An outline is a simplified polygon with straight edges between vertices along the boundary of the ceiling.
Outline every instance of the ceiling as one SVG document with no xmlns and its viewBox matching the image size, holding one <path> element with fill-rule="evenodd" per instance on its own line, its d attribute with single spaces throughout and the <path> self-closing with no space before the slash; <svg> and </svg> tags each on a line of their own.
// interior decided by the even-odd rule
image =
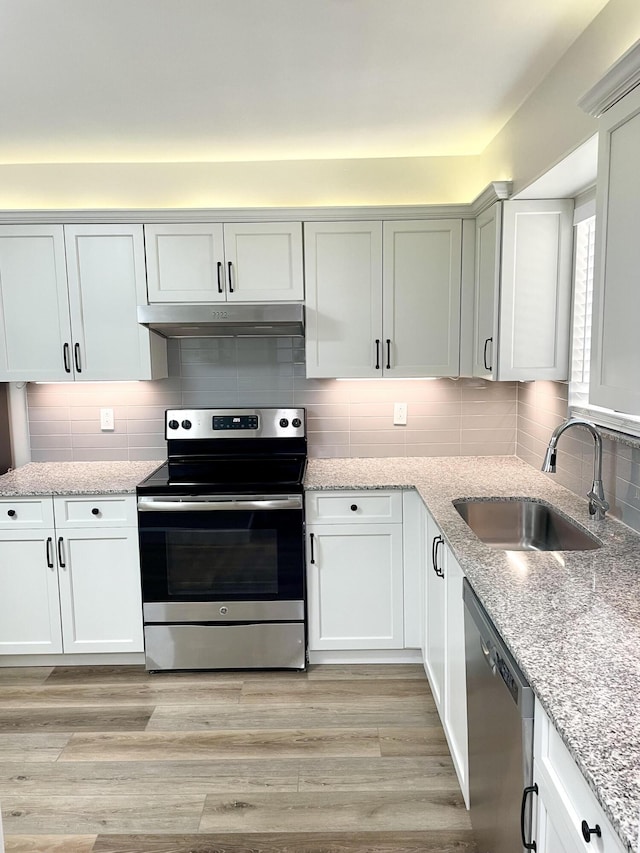
<svg viewBox="0 0 640 853">
<path fill-rule="evenodd" d="M 608 0 L 272 0 L 0 0 L 0 163 L 208 162 L 460 155 L 479 154 Z"/>
</svg>

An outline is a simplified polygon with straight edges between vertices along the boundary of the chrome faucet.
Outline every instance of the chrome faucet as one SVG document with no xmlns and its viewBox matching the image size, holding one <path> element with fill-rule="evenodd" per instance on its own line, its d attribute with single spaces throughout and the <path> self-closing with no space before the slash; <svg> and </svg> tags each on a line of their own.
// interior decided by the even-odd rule
<svg viewBox="0 0 640 853">
<path fill-rule="evenodd" d="M 549 473 L 556 473 L 557 440 L 564 431 L 573 426 L 581 426 L 587 429 L 593 437 L 595 446 L 594 453 L 594 473 L 592 486 L 587 495 L 589 502 L 589 513 L 599 520 L 604 519 L 606 511 L 611 507 L 604 497 L 604 492 L 602 480 L 602 440 L 601 435 L 596 425 L 589 421 L 579 418 L 570 418 L 557 427 L 553 432 L 548 445 L 541 471 Z"/>
</svg>

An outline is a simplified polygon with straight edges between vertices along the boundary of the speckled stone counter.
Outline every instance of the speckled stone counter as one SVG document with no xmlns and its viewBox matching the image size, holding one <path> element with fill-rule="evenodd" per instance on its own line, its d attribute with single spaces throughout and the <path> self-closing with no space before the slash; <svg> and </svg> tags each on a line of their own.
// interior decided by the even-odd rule
<svg viewBox="0 0 640 853">
<path fill-rule="evenodd" d="M 515 657 L 628 850 L 636 851 L 640 804 L 640 536 L 612 518 L 597 522 L 589 517 L 587 503 L 516 457 L 452 458 L 310 459 L 305 484 L 307 489 L 417 488 L 473 587 Z M 602 541 L 601 549 L 578 552 L 507 552 L 485 545 L 473 534 L 452 505 L 452 499 L 467 497 L 495 497 L 531 496 L 550 502 Z"/>
<path fill-rule="evenodd" d="M 162 461 L 123 462 L 70 462 L 30 463 L 0 476 L 0 497 L 12 497 L 30 495 L 115 494 L 135 493 L 136 485 L 160 465 Z"/>
</svg>

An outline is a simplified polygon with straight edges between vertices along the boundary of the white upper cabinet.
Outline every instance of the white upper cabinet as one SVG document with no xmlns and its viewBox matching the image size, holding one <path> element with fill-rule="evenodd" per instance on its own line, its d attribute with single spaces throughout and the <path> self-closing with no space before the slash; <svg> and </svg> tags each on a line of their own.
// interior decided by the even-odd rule
<svg viewBox="0 0 640 853">
<path fill-rule="evenodd" d="M 302 237 L 302 224 L 298 222 L 287 223 L 224 224 L 224 240 L 227 281 L 227 300 L 245 302 L 301 301 L 304 297 Z"/>
<path fill-rule="evenodd" d="M 459 355 L 462 229 L 460 220 L 385 222 L 383 226 L 383 337 L 385 345 L 384 373 L 388 376 L 410 377 L 431 376 L 457 376 L 459 371 Z"/>
<path fill-rule="evenodd" d="M 148 301 L 186 303 L 301 301 L 304 296 L 302 253 L 302 226 L 300 222 L 265 223 L 144 225 L 148 278 Z"/>
<path fill-rule="evenodd" d="M 306 333 L 306 369 L 308 377 L 363 378 L 381 376 L 382 359 L 382 222 L 331 222 L 327 223 L 305 223 Z"/>
<path fill-rule="evenodd" d="M 145 301 L 146 287 L 142 227 L 134 225 L 59 226 L 27 226 L 0 226 L 0 377 L 1 381 L 122 380 L 151 379 L 166 375 L 166 346 L 163 340 L 137 324 L 137 303 Z"/>
<path fill-rule="evenodd" d="M 474 347 L 473 372 L 475 376 L 498 380 L 564 380 L 568 379 L 572 254 L 573 240 L 572 223 L 573 201 L 569 199 L 499 202 L 479 216 L 476 223 L 476 275 L 474 317 Z"/>
<path fill-rule="evenodd" d="M 221 224 L 178 224 L 174 225 L 144 225 L 148 283 L 148 302 L 225 302 L 223 229 Z"/>
<path fill-rule="evenodd" d="M 76 380 L 133 380 L 166 377 L 166 345 L 164 340 L 137 323 L 137 305 L 145 302 L 146 286 L 142 226 L 136 225 L 65 226 L 65 237 L 71 322 L 73 337 L 73 368 Z"/>
<path fill-rule="evenodd" d="M 430 376 L 456 376 L 459 371 L 460 288 L 461 278 L 461 220 L 305 223 L 305 240 L 307 377 L 364 378 Z"/>
<path fill-rule="evenodd" d="M 0 312 L 0 375 L 3 381 L 43 381 L 70 378 L 72 353 L 63 225 L 43 226 L 0 226 L 0 285 L 1 289 Z"/>
<path fill-rule="evenodd" d="M 640 416 L 640 337 L 638 333 L 638 317 L 640 313 L 640 288 L 637 283 L 640 266 L 640 242 L 638 231 L 640 216 L 640 89 L 636 88 L 604 113 L 600 119 L 596 215 L 596 235 L 590 391 L 590 402 L 596 405 Z"/>
</svg>

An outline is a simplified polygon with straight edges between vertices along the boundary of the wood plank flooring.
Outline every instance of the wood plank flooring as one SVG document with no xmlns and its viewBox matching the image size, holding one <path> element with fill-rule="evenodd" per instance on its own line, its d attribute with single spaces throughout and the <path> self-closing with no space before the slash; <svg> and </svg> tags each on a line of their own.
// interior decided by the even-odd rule
<svg viewBox="0 0 640 853">
<path fill-rule="evenodd" d="M 146 673 L 142 667 L 0 668 L 0 796 L 7 853 L 455 853 L 475 853 L 476 847 L 447 746 L 422 668 L 408 665 L 355 666 L 312 666 L 307 673 Z"/>
</svg>

